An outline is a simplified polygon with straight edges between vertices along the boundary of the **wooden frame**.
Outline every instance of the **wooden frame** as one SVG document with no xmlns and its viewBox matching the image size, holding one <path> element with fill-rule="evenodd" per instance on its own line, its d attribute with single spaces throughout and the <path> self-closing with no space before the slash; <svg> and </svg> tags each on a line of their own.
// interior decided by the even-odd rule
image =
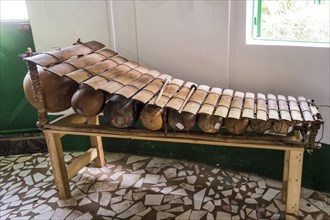
<svg viewBox="0 0 330 220">
<path fill-rule="evenodd" d="M 281 150 L 285 151 L 283 175 L 283 181 L 282 200 L 286 205 L 286 210 L 287 218 L 298 216 L 301 184 L 304 146 L 289 146 L 301 139 L 298 134 L 291 137 L 287 137 L 279 138 L 282 142 L 272 140 L 266 136 L 262 139 L 257 139 L 242 137 L 240 138 L 228 136 L 214 136 L 198 134 L 193 135 L 184 133 L 169 133 L 165 134 L 161 132 L 152 132 L 140 129 L 130 130 L 123 130 L 110 128 L 106 126 L 99 125 L 98 116 L 89 118 L 73 114 L 74 115 L 64 116 L 54 121 L 44 125 L 43 130 L 45 134 L 52 163 L 56 186 L 61 199 L 67 199 L 71 197 L 69 181 L 81 168 L 94 161 L 94 165 L 98 167 L 104 166 L 105 162 L 101 137 L 129 138 L 133 139 L 157 141 L 186 143 L 199 144 L 205 144 L 217 146 L 225 146 L 262 149 Z M 61 142 L 61 137 L 68 134 L 90 136 L 91 144 L 91 148 L 70 164 L 66 166 L 64 160 Z M 288 144 L 282 144 L 284 140 Z"/>
</svg>

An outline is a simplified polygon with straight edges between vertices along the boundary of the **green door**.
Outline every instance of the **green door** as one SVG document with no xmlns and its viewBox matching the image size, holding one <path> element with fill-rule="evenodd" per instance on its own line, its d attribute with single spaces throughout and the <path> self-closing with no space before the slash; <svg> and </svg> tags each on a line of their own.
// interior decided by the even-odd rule
<svg viewBox="0 0 330 220">
<path fill-rule="evenodd" d="M 19 55 L 25 52 L 28 46 L 34 50 L 34 46 L 32 32 L 28 30 L 29 24 L 23 24 L 19 22 L 1 22 L 0 37 L 0 134 L 9 133 L 20 133 L 36 131 L 37 114 L 35 109 L 28 103 L 24 95 L 22 83 L 26 73 L 27 73 L 27 68 L 25 63 L 20 59 Z"/>
</svg>

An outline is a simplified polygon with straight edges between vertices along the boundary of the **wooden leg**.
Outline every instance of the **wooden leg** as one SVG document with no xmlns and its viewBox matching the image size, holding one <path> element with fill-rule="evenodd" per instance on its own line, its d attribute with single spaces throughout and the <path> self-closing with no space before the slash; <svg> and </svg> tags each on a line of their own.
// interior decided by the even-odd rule
<svg viewBox="0 0 330 220">
<path fill-rule="evenodd" d="M 286 203 L 287 195 L 287 190 L 288 178 L 289 162 L 290 151 L 289 150 L 285 150 L 284 161 L 283 171 L 282 188 L 282 202 L 285 203 Z"/>
<path fill-rule="evenodd" d="M 288 175 L 287 193 L 286 208 L 286 213 L 287 215 L 291 215 L 298 216 L 299 212 L 299 204 L 300 200 L 301 184 L 302 173 L 303 161 L 303 151 L 291 150 L 288 157 L 289 158 Z"/>
<path fill-rule="evenodd" d="M 101 168 L 102 167 L 105 165 L 105 160 L 103 148 L 102 140 L 101 136 L 90 136 L 91 147 L 94 148 L 96 148 L 97 152 L 97 156 L 94 161 L 94 166 Z M 99 125 L 99 120 L 98 116 L 95 116 L 88 120 L 88 124 L 92 124 Z"/>
<path fill-rule="evenodd" d="M 44 132 L 47 143 L 48 148 L 51 161 L 54 178 L 56 187 L 58 191 L 59 197 L 59 198 L 63 199 L 67 199 L 71 197 L 71 195 L 68 177 L 66 166 L 64 159 L 60 135 L 52 133 L 45 131 Z"/>
</svg>

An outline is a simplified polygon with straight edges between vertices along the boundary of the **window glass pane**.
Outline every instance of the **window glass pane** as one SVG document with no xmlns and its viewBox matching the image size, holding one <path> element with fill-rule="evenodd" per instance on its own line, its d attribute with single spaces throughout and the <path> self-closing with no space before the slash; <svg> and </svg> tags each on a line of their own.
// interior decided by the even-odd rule
<svg viewBox="0 0 330 220">
<path fill-rule="evenodd" d="M 275 40 L 298 41 L 313 42 L 330 42 L 329 27 L 329 22 L 330 0 L 263 0 L 258 2 L 262 4 L 261 11 L 260 34 L 260 39 Z"/>
<path fill-rule="evenodd" d="M 28 15 L 25 1 L 11 0 L 12 1 L 2 0 L 0 2 L 0 10 L 1 8 L 0 15 L 2 17 L 0 17 L 2 21 L 19 20 L 28 20 Z"/>
</svg>

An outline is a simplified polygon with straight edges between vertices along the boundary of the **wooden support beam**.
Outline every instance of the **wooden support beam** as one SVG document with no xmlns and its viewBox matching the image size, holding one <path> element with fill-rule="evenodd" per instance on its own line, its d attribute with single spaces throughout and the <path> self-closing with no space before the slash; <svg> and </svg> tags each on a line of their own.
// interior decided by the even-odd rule
<svg viewBox="0 0 330 220">
<path fill-rule="evenodd" d="M 208 145 L 237 147 L 254 148 L 262 149 L 285 150 L 290 150 L 294 149 L 298 151 L 305 151 L 302 146 L 297 145 L 300 136 L 296 135 L 287 138 L 270 136 L 260 137 L 253 137 L 225 135 L 221 136 L 210 135 L 197 132 L 189 132 L 189 134 L 183 132 L 167 133 L 166 137 L 162 131 L 148 131 L 141 129 L 115 129 L 107 126 L 83 124 L 81 125 L 52 125 L 46 124 L 45 128 L 50 130 L 55 133 L 62 134 L 82 135 L 91 136 L 96 136 L 132 139 L 156 141 L 183 143 L 204 144 Z M 285 142 L 289 142 L 293 145 L 291 146 Z"/>
<path fill-rule="evenodd" d="M 288 179 L 289 163 L 290 152 L 289 150 L 285 150 L 284 157 L 283 171 L 282 188 L 282 202 L 285 203 L 287 198 L 287 189 Z"/>
<path fill-rule="evenodd" d="M 105 159 L 103 147 L 102 138 L 101 136 L 90 136 L 90 139 L 91 147 L 96 149 L 97 151 L 97 157 L 96 157 L 94 162 L 94 166 L 101 168 L 102 167 L 105 165 Z M 88 120 L 88 124 L 99 125 L 99 118 L 100 117 L 96 116 L 94 117 L 93 117 Z"/>
<path fill-rule="evenodd" d="M 287 191 L 286 208 L 286 214 L 289 215 L 298 216 L 299 212 L 300 195 L 301 189 L 302 168 L 303 166 L 303 152 L 294 150 L 291 150 L 288 157 L 289 158 L 288 173 Z"/>
<path fill-rule="evenodd" d="M 92 162 L 97 156 L 97 149 L 95 148 L 91 148 L 83 154 L 81 155 L 72 162 L 67 166 L 67 175 L 68 179 L 70 179 L 75 175 L 77 174 L 79 170 L 80 170 L 88 164 Z"/>
<path fill-rule="evenodd" d="M 71 197 L 71 194 L 69 185 L 69 181 L 66 167 L 64 159 L 63 152 L 60 135 L 59 134 L 55 134 L 44 130 L 44 132 L 47 144 L 50 157 L 51 161 L 55 184 L 58 191 L 59 197 L 59 198 L 63 199 L 67 199 Z"/>
</svg>

